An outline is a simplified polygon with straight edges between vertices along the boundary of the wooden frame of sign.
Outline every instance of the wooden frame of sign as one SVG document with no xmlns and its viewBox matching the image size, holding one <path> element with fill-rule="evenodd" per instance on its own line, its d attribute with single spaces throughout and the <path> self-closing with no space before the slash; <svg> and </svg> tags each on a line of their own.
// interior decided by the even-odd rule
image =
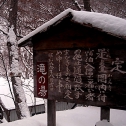
<svg viewBox="0 0 126 126">
<path fill-rule="evenodd" d="M 126 40 L 122 39 L 117 36 L 114 36 L 95 28 L 91 27 L 91 25 L 82 25 L 78 23 L 70 22 L 71 16 L 69 15 L 62 20 L 62 21 L 50 26 L 47 30 L 37 34 L 32 37 L 33 55 L 34 72 L 35 94 L 38 97 L 46 97 L 48 100 L 48 115 L 52 115 L 48 119 L 48 126 L 56 126 L 55 115 L 55 100 L 59 101 L 72 102 L 79 104 L 97 106 L 102 107 L 101 112 L 101 119 L 105 118 L 109 120 L 110 108 L 126 109 L 126 54 L 126 49 L 125 51 L 126 44 Z M 39 67 L 43 66 L 39 72 L 41 72 L 38 77 L 37 70 L 37 64 L 41 62 L 42 63 Z M 41 90 L 37 90 L 37 85 L 42 85 L 43 87 L 45 83 L 46 87 L 38 88 Z M 37 82 L 40 76 L 41 84 Z M 48 81 L 48 87 L 47 89 L 46 81 Z M 44 74 L 48 73 L 48 76 L 44 75 Z M 46 92 L 48 95 L 42 94 Z M 48 65 L 44 65 L 45 62 Z"/>
</svg>

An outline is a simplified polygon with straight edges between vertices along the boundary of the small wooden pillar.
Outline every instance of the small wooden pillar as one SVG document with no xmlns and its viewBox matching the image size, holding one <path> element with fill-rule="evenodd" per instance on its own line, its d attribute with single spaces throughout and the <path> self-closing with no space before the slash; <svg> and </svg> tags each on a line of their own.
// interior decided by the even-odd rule
<svg viewBox="0 0 126 126">
<path fill-rule="evenodd" d="M 55 100 L 47 100 L 47 123 L 48 125 L 46 126 L 56 126 L 56 109 Z"/>
<path fill-rule="evenodd" d="M 101 125 L 101 126 L 107 124 L 111 126 L 113 126 L 110 122 L 110 108 L 108 107 L 101 107 L 100 120 L 102 120 L 98 122 L 94 125 L 96 126 L 102 124 Z M 99 124 L 99 123 L 100 123 L 101 124 Z"/>
<path fill-rule="evenodd" d="M 109 123 L 110 119 L 110 108 L 108 107 L 101 107 L 101 111 L 100 120 L 104 120 L 102 119 L 108 120 Z"/>
</svg>

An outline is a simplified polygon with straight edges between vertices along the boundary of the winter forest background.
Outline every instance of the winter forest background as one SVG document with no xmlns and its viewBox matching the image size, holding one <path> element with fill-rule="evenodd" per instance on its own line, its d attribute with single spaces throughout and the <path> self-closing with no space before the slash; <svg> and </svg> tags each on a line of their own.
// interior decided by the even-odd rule
<svg viewBox="0 0 126 126">
<path fill-rule="evenodd" d="M 21 38 L 37 28 L 57 15 L 64 10 L 68 8 L 71 8 L 75 10 L 81 11 L 85 10 L 90 11 L 110 14 L 119 17 L 126 19 L 126 0 L 0 0 L 0 77 L 6 78 L 8 81 L 9 85 L 11 81 L 12 82 L 14 95 L 14 97 L 12 93 L 12 98 L 16 107 L 18 118 L 21 119 L 26 117 L 30 115 L 27 109 L 26 110 L 27 107 L 25 99 L 25 94 L 24 96 L 20 95 L 24 93 L 22 87 L 28 88 L 28 85 L 23 85 L 22 80 L 29 79 L 33 78 L 33 69 L 32 56 L 33 56 L 32 52 L 32 48 L 28 47 L 24 47 L 20 48 L 17 47 L 18 41 Z M 15 87 L 18 87 L 19 90 L 20 88 L 21 94 L 19 93 Z M 2 104 L 1 100 L 0 105 L 6 110 Z M 0 94 L 0 96 L 5 94 Z M 24 100 L 21 99 L 23 98 Z"/>
</svg>

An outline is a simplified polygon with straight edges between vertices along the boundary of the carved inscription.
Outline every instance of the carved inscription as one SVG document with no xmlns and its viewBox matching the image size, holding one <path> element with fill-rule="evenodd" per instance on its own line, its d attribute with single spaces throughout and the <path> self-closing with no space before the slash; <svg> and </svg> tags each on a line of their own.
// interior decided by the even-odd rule
<svg viewBox="0 0 126 126">
<path fill-rule="evenodd" d="M 43 55 L 49 55 L 47 56 L 48 62 L 48 77 L 49 83 L 48 85 L 50 94 L 53 94 L 53 98 L 55 98 L 55 94 L 59 96 L 56 96 L 57 99 L 63 99 L 67 101 L 68 100 L 73 102 L 78 100 L 81 103 L 86 101 L 102 103 L 110 102 L 111 105 L 111 100 L 114 96 L 116 93 L 121 92 L 119 91 L 124 92 L 124 88 L 123 91 L 119 86 L 120 84 L 122 88 L 126 81 L 126 57 L 121 55 L 124 50 L 123 51 L 119 50 L 117 51 L 112 49 L 106 48 L 98 48 L 90 49 L 91 48 L 83 50 L 83 49 L 68 50 L 70 49 L 62 50 L 50 50 L 49 53 L 43 53 Z M 44 78 L 40 78 L 39 81 L 43 81 L 44 83 Z M 44 70 L 44 68 L 41 73 L 46 74 Z M 118 91 L 116 92 L 116 86 L 118 87 Z M 120 97 L 118 94 L 118 98 Z"/>
</svg>

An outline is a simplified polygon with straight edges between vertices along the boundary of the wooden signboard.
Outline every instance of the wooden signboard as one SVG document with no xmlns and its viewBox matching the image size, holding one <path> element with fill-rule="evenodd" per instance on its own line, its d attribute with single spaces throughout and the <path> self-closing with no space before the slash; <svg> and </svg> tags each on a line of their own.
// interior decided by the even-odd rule
<svg viewBox="0 0 126 126">
<path fill-rule="evenodd" d="M 96 48 L 74 49 L 54 50 L 50 50 L 38 51 L 37 58 L 42 60 L 42 62 L 46 62 L 48 65 L 48 99 L 50 100 L 54 100 L 70 102 L 79 103 L 87 105 L 103 106 L 107 106 L 113 108 L 121 108 L 125 109 L 126 101 L 125 96 L 126 98 L 126 56 L 123 54 L 126 54 L 126 50 L 124 48 L 120 48 L 116 47 L 118 48 Z"/>
<path fill-rule="evenodd" d="M 126 109 L 126 48 L 126 38 L 123 33 L 118 35 L 114 33 L 117 30 L 109 31 L 111 24 L 107 23 L 105 27 L 95 26 L 93 22 L 93 24 L 84 21 L 83 23 L 73 18 L 75 16 L 71 11 L 62 17 L 56 18 L 57 20 L 45 25 L 33 32 L 23 39 L 19 46 L 24 46 L 28 45 L 33 47 L 33 57 L 34 73 L 34 77 L 35 97 L 48 98 L 48 126 L 56 126 L 55 113 L 55 101 L 61 101 L 77 103 L 88 105 L 97 106 L 101 107 L 101 119 L 105 119 L 109 120 L 109 116 L 110 108 Z M 118 27 L 114 26 L 113 29 L 118 29 Z M 100 22 L 98 20 L 97 24 Z M 108 27 L 108 30 L 105 29 Z"/>
</svg>

